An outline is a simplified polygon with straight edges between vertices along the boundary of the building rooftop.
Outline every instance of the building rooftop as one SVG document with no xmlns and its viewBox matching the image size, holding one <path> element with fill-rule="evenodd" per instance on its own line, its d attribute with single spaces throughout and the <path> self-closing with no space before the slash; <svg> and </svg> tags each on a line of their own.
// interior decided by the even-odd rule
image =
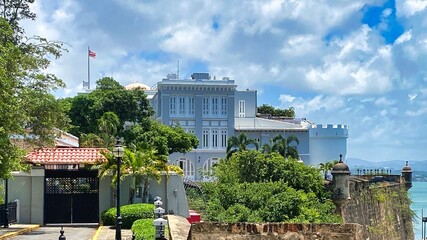
<svg viewBox="0 0 427 240">
<path fill-rule="evenodd" d="M 41 149 L 36 149 L 31 152 L 25 157 L 27 162 L 34 164 L 48 165 L 53 164 L 94 164 L 100 162 L 102 162 L 106 160 L 102 153 L 103 152 L 108 150 L 104 148 L 39 148 Z"/>
<path fill-rule="evenodd" d="M 305 130 L 305 132 L 308 128 L 308 123 L 306 124 L 303 122 L 298 123 L 288 122 L 276 120 L 261 118 L 235 118 L 235 130 L 239 131 L 243 131 L 276 130 L 284 131 L 285 130 Z"/>
</svg>

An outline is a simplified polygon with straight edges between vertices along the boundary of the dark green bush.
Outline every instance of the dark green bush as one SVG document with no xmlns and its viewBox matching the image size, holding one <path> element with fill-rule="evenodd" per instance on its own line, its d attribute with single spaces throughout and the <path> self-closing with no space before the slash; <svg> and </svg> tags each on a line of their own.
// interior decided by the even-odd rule
<svg viewBox="0 0 427 240">
<path fill-rule="evenodd" d="M 127 229 L 131 229 L 133 222 L 139 219 L 149 219 L 152 221 L 154 217 L 154 204 L 149 204 L 142 203 L 138 204 L 134 204 L 121 206 L 120 210 L 122 219 L 122 228 Z M 116 207 L 105 210 L 101 215 L 101 219 L 104 225 L 116 225 Z"/>
</svg>

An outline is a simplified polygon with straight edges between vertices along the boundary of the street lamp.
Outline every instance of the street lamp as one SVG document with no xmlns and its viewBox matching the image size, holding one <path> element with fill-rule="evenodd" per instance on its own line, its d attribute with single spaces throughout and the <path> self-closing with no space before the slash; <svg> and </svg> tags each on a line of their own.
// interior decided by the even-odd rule
<svg viewBox="0 0 427 240">
<path fill-rule="evenodd" d="M 117 209 L 116 214 L 116 232 L 115 239 L 117 240 L 121 240 L 121 224 L 122 226 L 120 211 L 120 177 L 121 159 L 123 156 L 125 151 L 122 145 L 122 143 L 120 139 L 119 139 L 114 147 L 112 152 L 117 161 L 117 183 L 116 204 Z"/>
</svg>

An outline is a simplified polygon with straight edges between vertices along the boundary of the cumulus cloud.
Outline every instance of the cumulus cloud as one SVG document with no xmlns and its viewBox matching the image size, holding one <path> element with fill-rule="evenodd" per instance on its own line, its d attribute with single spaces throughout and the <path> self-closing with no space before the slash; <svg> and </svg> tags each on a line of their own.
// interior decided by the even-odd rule
<svg viewBox="0 0 427 240">
<path fill-rule="evenodd" d="M 397 14 L 405 17 L 409 17 L 422 11 L 427 7 L 427 2 L 423 0 L 396 0 L 396 6 Z"/>
<path fill-rule="evenodd" d="M 59 97 L 72 96 L 83 90 L 82 81 L 87 81 L 87 46 L 97 53 L 97 59 L 90 59 L 92 87 L 97 79 L 104 76 L 112 76 L 123 85 L 135 82 L 143 82 L 151 87 L 169 73 L 176 72 L 178 59 L 182 78 L 189 77 L 192 72 L 209 72 L 218 78 L 227 76 L 235 80 L 239 89 L 249 88 L 258 90 L 259 102 L 284 107 L 294 106 L 299 117 L 307 117 L 318 123 L 344 123 L 350 125 L 349 156 L 369 157 L 375 147 L 383 152 L 383 158 L 407 154 L 411 151 L 415 152 L 419 142 L 425 141 L 418 133 L 427 130 L 424 125 L 427 108 L 427 73 L 425 69 L 427 56 L 427 36 L 424 30 L 427 25 L 426 0 L 396 0 L 396 6 L 387 6 L 379 13 L 377 24 L 363 22 L 365 10 L 374 7 L 382 7 L 384 1 L 356 0 L 307 1 L 303 0 L 203 1 L 139 1 L 135 0 L 102 2 L 65 0 L 60 1 L 37 1 L 31 6 L 38 16 L 37 22 L 23 22 L 28 35 L 39 35 L 66 42 L 69 51 L 61 59 L 52 61 L 50 71 L 56 74 L 66 82 L 67 88 L 54 94 Z M 408 140 L 395 140 L 404 134 Z M 396 31 L 396 26 L 402 28 L 402 32 Z M 393 150 L 398 148 L 402 150 L 398 154 Z M 401 36 L 388 36 L 397 33 Z"/>
<path fill-rule="evenodd" d="M 381 106 L 388 106 L 393 105 L 397 102 L 394 100 L 390 100 L 385 97 L 381 97 L 375 100 L 375 104 Z"/>
<path fill-rule="evenodd" d="M 281 103 L 279 104 L 284 108 L 288 108 L 289 106 L 294 107 L 296 112 L 299 117 L 303 117 L 311 114 L 318 111 L 325 112 L 331 112 L 335 110 L 339 109 L 345 106 L 345 102 L 343 98 L 339 96 L 328 96 L 320 95 L 307 99 L 302 98 L 289 95 L 280 95 L 279 99 Z"/>
<path fill-rule="evenodd" d="M 401 35 L 396 39 L 395 44 L 401 44 L 410 40 L 411 40 L 412 37 L 411 30 L 410 30 L 406 32 Z"/>
</svg>

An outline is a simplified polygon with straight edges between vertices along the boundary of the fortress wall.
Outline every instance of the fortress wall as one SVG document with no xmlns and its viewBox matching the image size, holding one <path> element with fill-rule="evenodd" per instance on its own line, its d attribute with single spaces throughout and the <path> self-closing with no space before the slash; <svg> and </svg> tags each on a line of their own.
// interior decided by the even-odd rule
<svg viewBox="0 0 427 240">
<path fill-rule="evenodd" d="M 330 239 L 339 240 L 362 240 L 363 232 L 363 227 L 358 224 L 296 224 L 274 223 L 261 223 L 257 224 L 253 223 L 214 223 L 202 222 L 200 223 L 192 224 L 188 240 L 216 240 L 220 239 L 237 240 L 257 240 L 302 239 L 309 240 L 322 239 L 326 240 Z"/>
<path fill-rule="evenodd" d="M 362 179 L 356 178 L 351 178 L 350 183 L 350 190 L 351 200 L 341 208 L 346 223 L 357 223 L 362 225 L 366 229 L 364 238 L 372 240 L 393 240 L 391 239 L 401 240 L 414 239 L 414 235 L 412 223 L 412 217 L 410 208 L 410 204 L 404 184 L 388 182 L 382 182 L 374 184 Z"/>
</svg>

